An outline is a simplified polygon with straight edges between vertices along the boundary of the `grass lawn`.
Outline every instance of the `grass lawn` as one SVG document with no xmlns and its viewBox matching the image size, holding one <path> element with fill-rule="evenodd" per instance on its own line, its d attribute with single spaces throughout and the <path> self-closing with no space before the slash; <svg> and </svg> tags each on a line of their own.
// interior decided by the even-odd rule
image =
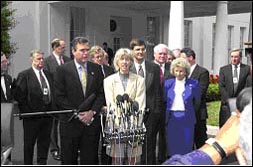
<svg viewBox="0 0 253 167">
<path fill-rule="evenodd" d="M 208 102 L 207 105 L 208 114 L 207 125 L 218 126 L 219 126 L 219 115 L 220 105 L 220 101 L 215 101 L 211 102 Z"/>
</svg>

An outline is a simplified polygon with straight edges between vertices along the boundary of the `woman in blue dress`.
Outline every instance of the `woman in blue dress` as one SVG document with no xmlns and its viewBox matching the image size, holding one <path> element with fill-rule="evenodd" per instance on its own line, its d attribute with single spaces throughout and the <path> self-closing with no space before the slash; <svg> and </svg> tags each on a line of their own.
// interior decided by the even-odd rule
<svg viewBox="0 0 253 167">
<path fill-rule="evenodd" d="M 188 78 L 190 71 L 190 65 L 185 58 L 178 58 L 172 61 L 171 68 L 171 73 L 176 77 L 166 80 L 164 84 L 164 91 L 167 102 L 166 107 L 166 123 L 165 125 L 166 129 L 166 133 L 167 149 L 169 157 L 175 154 L 185 154 L 192 151 L 194 138 L 194 125 L 196 122 L 195 114 L 195 110 L 199 107 L 200 99 L 200 90 L 198 81 L 194 79 Z"/>
</svg>

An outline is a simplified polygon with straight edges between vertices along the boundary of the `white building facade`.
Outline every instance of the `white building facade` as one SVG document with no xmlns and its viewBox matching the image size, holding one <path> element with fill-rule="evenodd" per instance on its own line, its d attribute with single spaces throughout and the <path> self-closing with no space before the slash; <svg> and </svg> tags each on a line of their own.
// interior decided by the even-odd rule
<svg viewBox="0 0 253 167">
<path fill-rule="evenodd" d="M 11 63 L 9 73 L 15 78 L 18 73 L 31 66 L 29 59 L 30 51 L 34 49 L 41 49 L 47 57 L 51 51 L 50 41 L 55 37 L 65 39 L 67 46 L 65 55 L 70 56 L 71 40 L 77 36 L 85 36 L 90 42 L 90 46 L 95 45 L 102 45 L 103 42 L 107 42 L 109 46 L 115 51 L 121 47 L 129 47 L 129 43 L 132 38 L 140 38 L 146 41 L 147 47 L 147 59 L 153 59 L 152 51 L 154 46 L 159 43 L 171 44 L 178 39 L 171 39 L 169 35 L 170 26 L 177 23 L 170 23 L 170 14 L 171 1 L 167 1 L 168 5 L 164 8 L 160 1 L 156 2 L 149 1 L 149 6 L 154 6 L 147 9 L 140 4 L 134 5 L 129 4 L 136 1 L 107 2 L 91 1 L 76 2 L 66 1 L 13 1 L 11 8 L 17 9 L 14 16 L 18 23 L 16 27 L 11 32 L 11 40 L 17 44 L 18 49 L 15 54 L 11 56 L 10 61 Z M 178 47 L 191 47 L 196 53 L 197 59 L 197 63 L 205 67 L 212 73 L 213 71 L 217 73 L 218 68 L 215 64 L 215 44 L 216 18 L 215 14 L 212 16 L 201 16 L 200 13 L 198 17 L 189 17 L 177 18 L 184 20 L 178 25 L 183 27 L 183 39 L 180 39 L 182 44 Z M 243 48 L 245 47 L 242 43 L 248 41 L 249 32 L 252 31 L 250 19 L 251 13 L 243 11 L 239 14 L 227 15 L 228 32 L 224 37 L 222 43 L 226 43 L 226 51 L 232 48 Z M 222 63 L 224 65 L 229 63 L 229 56 L 227 51 Z M 182 10 L 186 4 L 182 3 L 187 1 L 180 1 Z M 243 55 L 243 62 L 247 64 L 247 58 Z M 213 1 L 216 2 L 232 2 L 230 1 Z M 140 0 L 135 2 L 142 3 Z M 194 2 L 202 2 L 200 1 L 191 1 Z"/>
</svg>

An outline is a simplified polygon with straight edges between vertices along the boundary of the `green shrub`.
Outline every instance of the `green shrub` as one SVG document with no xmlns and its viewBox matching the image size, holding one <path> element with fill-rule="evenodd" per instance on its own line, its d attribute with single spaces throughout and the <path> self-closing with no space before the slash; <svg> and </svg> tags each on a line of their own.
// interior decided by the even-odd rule
<svg viewBox="0 0 253 167">
<path fill-rule="evenodd" d="M 207 91 L 206 100 L 208 102 L 214 101 L 218 101 L 221 100 L 221 97 L 219 89 L 218 83 L 212 84 L 214 83 L 210 83 Z"/>
<path fill-rule="evenodd" d="M 207 125 L 218 126 L 219 126 L 219 114 L 220 106 L 221 102 L 219 101 L 215 101 L 211 102 L 208 102 L 207 105 L 208 117 L 207 121 Z"/>
<path fill-rule="evenodd" d="M 14 13 L 16 10 L 11 8 L 10 5 L 13 2 L 11 1 L 1 1 L 1 52 L 2 50 L 5 54 L 7 58 L 17 50 L 16 44 L 15 42 L 11 42 L 11 37 L 9 33 L 9 31 L 15 27 L 17 23 L 17 22 L 14 18 Z"/>
</svg>

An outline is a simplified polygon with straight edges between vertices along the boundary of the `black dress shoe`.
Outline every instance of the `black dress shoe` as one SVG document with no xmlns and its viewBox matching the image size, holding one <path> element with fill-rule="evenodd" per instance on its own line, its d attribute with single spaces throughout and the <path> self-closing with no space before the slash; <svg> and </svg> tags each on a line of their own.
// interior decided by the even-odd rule
<svg viewBox="0 0 253 167">
<path fill-rule="evenodd" d="M 60 161 L 61 160 L 61 156 L 58 150 L 53 150 L 55 151 L 51 151 L 52 156 L 55 160 Z"/>
</svg>

